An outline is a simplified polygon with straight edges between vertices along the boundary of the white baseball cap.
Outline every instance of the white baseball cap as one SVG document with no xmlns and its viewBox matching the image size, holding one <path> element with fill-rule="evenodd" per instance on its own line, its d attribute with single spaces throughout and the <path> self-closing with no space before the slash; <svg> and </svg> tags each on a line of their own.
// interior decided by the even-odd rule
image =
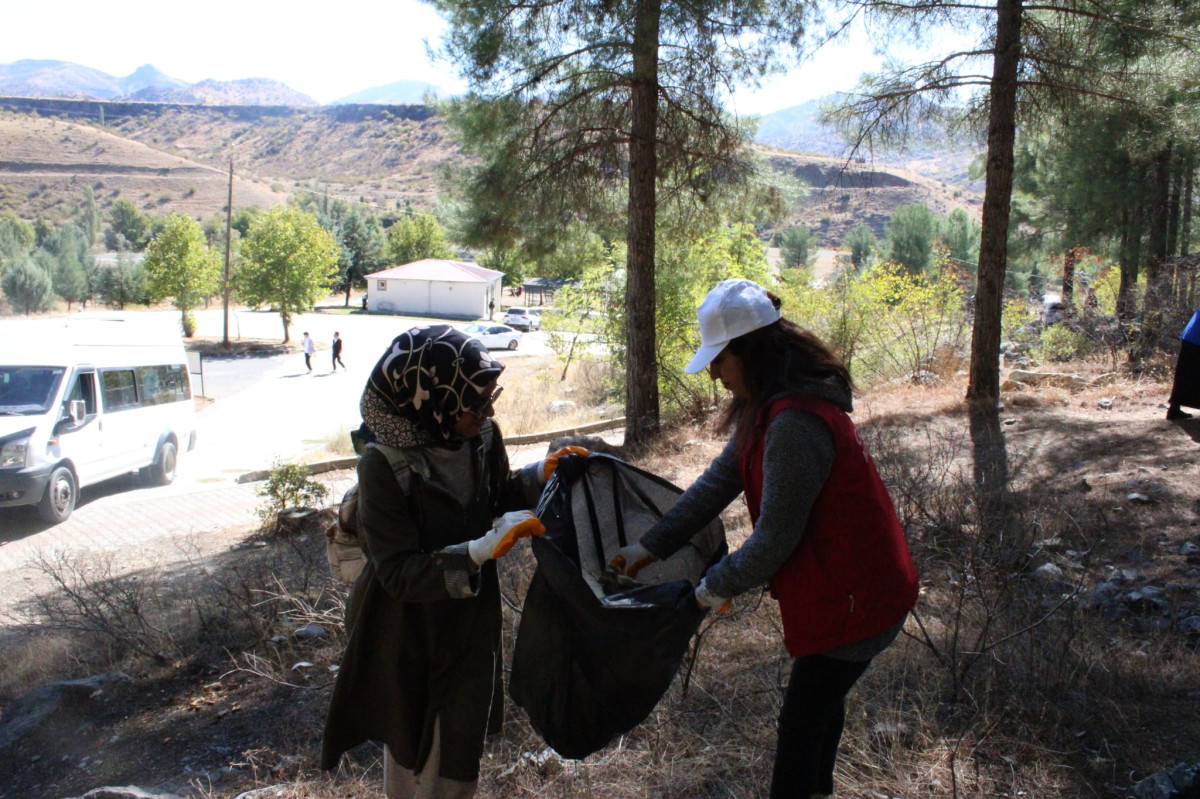
<svg viewBox="0 0 1200 799">
<path fill-rule="evenodd" d="M 685 372 L 692 374 L 702 371 L 725 347 L 729 341 L 778 321 L 781 314 L 764 288 L 753 281 L 742 279 L 728 279 L 717 284 L 708 294 L 697 310 L 701 337 L 701 346 L 685 368 Z"/>
</svg>

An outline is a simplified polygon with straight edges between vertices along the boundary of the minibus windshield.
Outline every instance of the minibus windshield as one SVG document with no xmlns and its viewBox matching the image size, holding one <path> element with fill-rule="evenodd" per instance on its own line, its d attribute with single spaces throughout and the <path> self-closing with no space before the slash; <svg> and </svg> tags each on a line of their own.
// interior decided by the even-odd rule
<svg viewBox="0 0 1200 799">
<path fill-rule="evenodd" d="M 0 415 L 40 415 L 50 410 L 66 369 L 62 367 L 44 366 L 0 366 Z"/>
</svg>

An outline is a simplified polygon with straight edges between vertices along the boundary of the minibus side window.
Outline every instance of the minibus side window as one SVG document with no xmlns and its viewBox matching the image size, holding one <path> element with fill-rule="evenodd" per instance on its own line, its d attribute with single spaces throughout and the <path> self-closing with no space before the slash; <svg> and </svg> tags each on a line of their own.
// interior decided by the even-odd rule
<svg viewBox="0 0 1200 799">
<path fill-rule="evenodd" d="M 177 402 L 191 398 L 187 386 L 185 367 L 178 365 L 138 366 L 137 373 L 142 404 L 147 406 Z"/>
<path fill-rule="evenodd" d="M 138 407 L 138 398 L 134 372 L 132 369 L 112 369 L 101 371 L 101 384 L 106 412 Z"/>
<path fill-rule="evenodd" d="M 190 400 L 192 398 L 190 384 L 188 377 L 186 365 L 175 365 L 170 368 L 169 383 L 175 393 L 175 399 L 178 401 Z"/>
<path fill-rule="evenodd" d="M 96 414 L 96 399 L 94 373 L 89 372 L 77 374 L 70 393 L 67 397 L 64 404 L 68 406 L 71 401 L 82 400 L 85 404 L 85 416 L 90 418 Z"/>
</svg>

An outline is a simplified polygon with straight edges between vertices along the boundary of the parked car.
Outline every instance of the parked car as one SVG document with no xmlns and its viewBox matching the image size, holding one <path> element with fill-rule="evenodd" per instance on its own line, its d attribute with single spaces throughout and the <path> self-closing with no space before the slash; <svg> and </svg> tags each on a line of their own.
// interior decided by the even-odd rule
<svg viewBox="0 0 1200 799">
<path fill-rule="evenodd" d="M 489 349 L 503 349 L 514 350 L 518 348 L 522 333 L 507 325 L 489 324 L 472 324 L 463 329 L 465 333 L 472 337 L 477 338 Z"/>
<path fill-rule="evenodd" d="M 503 318 L 503 323 L 527 332 L 541 329 L 541 310 L 534 308 L 510 307 Z"/>
</svg>

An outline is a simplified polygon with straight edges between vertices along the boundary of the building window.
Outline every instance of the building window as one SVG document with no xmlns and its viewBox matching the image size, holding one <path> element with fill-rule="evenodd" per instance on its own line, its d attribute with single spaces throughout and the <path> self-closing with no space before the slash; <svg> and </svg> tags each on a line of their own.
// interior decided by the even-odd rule
<svg viewBox="0 0 1200 799">
<path fill-rule="evenodd" d="M 377 291 L 386 291 L 387 287 L 387 282 L 384 280 L 377 280 Z"/>
</svg>

